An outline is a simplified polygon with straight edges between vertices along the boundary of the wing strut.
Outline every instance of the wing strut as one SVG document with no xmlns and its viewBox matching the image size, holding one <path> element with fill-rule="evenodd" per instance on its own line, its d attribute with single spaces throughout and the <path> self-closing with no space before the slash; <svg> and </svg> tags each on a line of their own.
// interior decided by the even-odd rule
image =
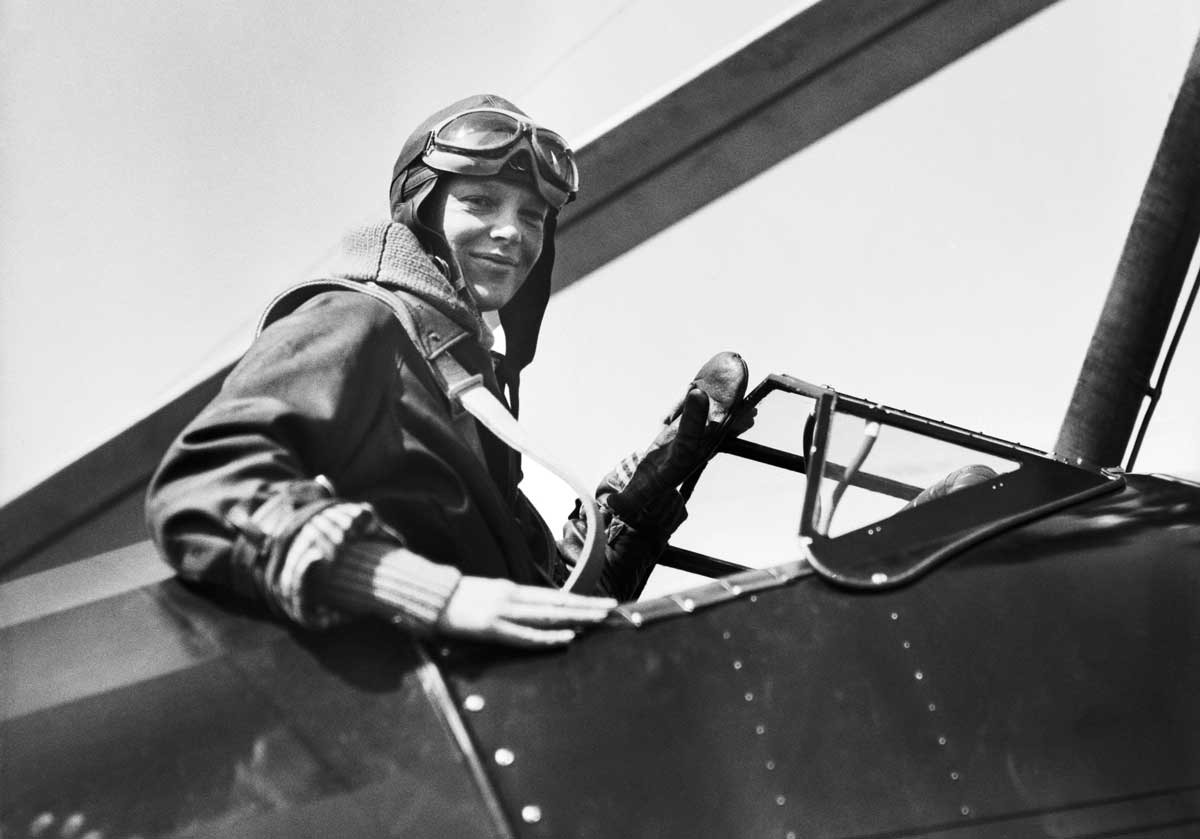
<svg viewBox="0 0 1200 839">
<path fill-rule="evenodd" d="M 1101 466 L 1117 466 L 1121 462 L 1145 399 L 1150 398 L 1146 420 L 1161 391 L 1167 360 L 1155 386 L 1151 380 L 1200 235 L 1200 39 L 1194 49 L 1154 161 L 1058 437 L 1056 453 L 1072 461 Z"/>
</svg>

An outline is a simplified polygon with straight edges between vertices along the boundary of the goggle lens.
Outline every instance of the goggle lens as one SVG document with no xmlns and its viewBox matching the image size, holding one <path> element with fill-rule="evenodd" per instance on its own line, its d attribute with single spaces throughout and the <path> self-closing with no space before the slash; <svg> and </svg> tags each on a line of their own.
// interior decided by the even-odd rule
<svg viewBox="0 0 1200 839">
<path fill-rule="evenodd" d="M 526 124 L 514 115 L 495 110 L 479 110 L 456 116 L 434 131 L 432 139 L 436 147 L 462 154 L 496 158 L 511 150 L 522 138 Z M 578 171 L 572 151 L 563 138 L 554 132 L 529 124 L 530 146 L 537 160 L 539 172 L 545 177 L 570 193 L 578 191 Z"/>
<path fill-rule="evenodd" d="M 509 115 L 497 112 L 479 111 L 457 116 L 438 131 L 436 139 L 439 144 L 452 147 L 465 152 L 484 152 L 502 150 L 520 137 L 520 123 Z"/>
<path fill-rule="evenodd" d="M 558 135 L 552 132 L 544 130 L 537 130 L 534 135 L 535 145 L 539 158 L 558 179 L 572 191 L 578 190 L 578 172 L 574 159 L 573 153 L 564 140 Z"/>
</svg>

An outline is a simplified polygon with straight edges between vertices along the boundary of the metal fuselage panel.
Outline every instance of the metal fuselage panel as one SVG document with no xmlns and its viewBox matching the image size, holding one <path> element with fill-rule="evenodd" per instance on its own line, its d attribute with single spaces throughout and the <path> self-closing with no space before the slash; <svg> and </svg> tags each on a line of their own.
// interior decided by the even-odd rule
<svg viewBox="0 0 1200 839">
<path fill-rule="evenodd" d="M 410 641 L 388 628 L 364 625 L 317 635 L 293 631 L 167 582 L 0 630 L 7 675 L 0 698 L 0 781 L 3 835 L 21 835 L 36 818 L 80 815 L 106 835 L 339 836 L 496 835 L 486 798 L 497 795 L 516 836 L 590 837 L 940 836 L 1187 835 L 1200 827 L 1200 491 L 1182 484 L 1131 476 L 1127 488 L 977 544 L 906 588 L 861 593 L 833 587 L 814 576 L 641 629 L 605 627 L 559 653 L 521 655 L 458 645 L 436 655 L 488 777 L 481 790 L 418 679 L 419 659 Z"/>
<path fill-rule="evenodd" d="M 884 593 L 851 593 L 810 576 L 782 588 L 636 630 L 596 634 L 561 656 L 513 657 L 499 665 L 453 654 L 445 662 L 458 693 L 483 697 L 484 709 L 467 715 L 484 756 L 505 748 L 514 759 L 491 773 L 517 821 L 523 806 L 537 805 L 542 819 L 519 827 L 528 836 L 727 837 L 1008 836 L 1122 835 L 1156 826 L 1194 835 L 1200 825 L 1200 495 L 1187 487 L 1131 477 L 1134 487 L 982 543 L 911 586 Z"/>
</svg>

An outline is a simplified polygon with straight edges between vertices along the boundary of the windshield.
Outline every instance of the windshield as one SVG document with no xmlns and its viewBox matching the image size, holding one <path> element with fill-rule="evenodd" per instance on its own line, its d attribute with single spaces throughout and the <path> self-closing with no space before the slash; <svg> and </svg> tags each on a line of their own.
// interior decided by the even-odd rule
<svg viewBox="0 0 1200 839">
<path fill-rule="evenodd" d="M 739 439 L 725 440 L 688 502 L 689 518 L 673 538 L 662 566 L 653 575 L 642 598 L 651 598 L 746 569 L 766 569 L 798 561 L 837 583 L 863 587 L 899 584 L 986 535 L 1095 493 L 1119 487 L 1111 477 L 1069 466 L 1033 449 L 849 396 L 786 376 L 770 376 L 746 398 L 759 411 L 753 428 Z"/>
</svg>

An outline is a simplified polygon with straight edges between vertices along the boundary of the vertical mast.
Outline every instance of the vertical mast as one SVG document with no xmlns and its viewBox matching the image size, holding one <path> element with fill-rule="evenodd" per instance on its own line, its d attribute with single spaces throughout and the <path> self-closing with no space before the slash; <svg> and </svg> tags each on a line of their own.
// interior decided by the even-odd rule
<svg viewBox="0 0 1200 839">
<path fill-rule="evenodd" d="M 1200 234 L 1200 43 L 1198 39 L 1169 118 L 1073 394 L 1055 447 L 1058 455 L 1102 466 L 1119 466 L 1145 398 L 1152 394 L 1151 379 Z"/>
</svg>

